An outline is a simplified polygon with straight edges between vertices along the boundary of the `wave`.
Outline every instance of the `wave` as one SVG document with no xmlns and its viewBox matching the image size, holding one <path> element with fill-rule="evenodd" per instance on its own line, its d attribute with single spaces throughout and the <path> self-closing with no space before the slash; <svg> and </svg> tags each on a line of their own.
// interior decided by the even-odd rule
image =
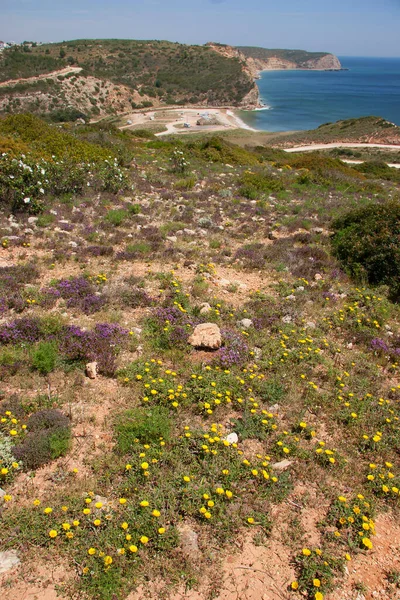
<svg viewBox="0 0 400 600">
<path fill-rule="evenodd" d="M 266 105 L 263 106 L 259 108 L 254 109 L 255 111 L 259 111 L 272 110 L 272 106 Z"/>
</svg>

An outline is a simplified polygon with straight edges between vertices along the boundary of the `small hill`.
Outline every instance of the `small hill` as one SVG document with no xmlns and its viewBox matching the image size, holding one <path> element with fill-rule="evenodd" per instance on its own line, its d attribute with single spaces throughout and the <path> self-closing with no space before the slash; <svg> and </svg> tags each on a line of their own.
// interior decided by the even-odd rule
<svg viewBox="0 0 400 600">
<path fill-rule="evenodd" d="M 29 45 L 17 46 L 4 51 L 0 58 L 0 81 L 9 82 L 13 89 L 2 90 L 3 101 L 1 107 L 3 111 L 19 112 L 26 109 L 35 112 L 38 104 L 44 108 L 53 109 L 66 104 L 82 109 L 82 95 L 86 95 L 92 114 L 107 112 L 120 112 L 125 109 L 118 106 L 118 102 L 108 102 L 105 96 L 100 93 L 101 88 L 108 87 L 109 95 L 115 92 L 125 106 L 127 99 L 131 108 L 163 104 L 170 105 L 178 104 L 243 106 L 258 102 L 258 92 L 251 75 L 244 67 L 244 63 L 236 58 L 223 56 L 208 46 L 193 46 L 161 41 L 109 40 L 76 40 L 68 42 L 35 46 Z M 69 66 L 82 68 L 80 74 L 71 87 L 60 75 L 53 89 L 38 89 L 37 80 L 31 80 L 47 74 L 53 79 L 51 74 Z M 24 90 L 17 87 L 22 77 L 24 81 Z M 39 90 L 49 97 L 38 96 Z"/>
</svg>

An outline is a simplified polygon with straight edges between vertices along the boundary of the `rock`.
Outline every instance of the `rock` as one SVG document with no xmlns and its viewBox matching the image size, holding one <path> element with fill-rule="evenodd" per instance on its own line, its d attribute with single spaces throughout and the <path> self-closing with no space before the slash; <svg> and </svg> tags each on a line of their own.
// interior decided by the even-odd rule
<svg viewBox="0 0 400 600">
<path fill-rule="evenodd" d="M 87 363 L 86 366 L 85 371 L 88 378 L 92 379 L 96 379 L 97 375 L 97 362 L 90 362 L 92 363 Z"/>
<path fill-rule="evenodd" d="M 71 241 L 67 244 L 71 247 L 76 248 L 78 247 L 78 243 L 74 241 Z"/>
<path fill-rule="evenodd" d="M 182 550 L 186 555 L 191 556 L 198 554 L 199 550 L 198 541 L 198 535 L 189 525 L 185 523 L 177 524 L 177 529 L 179 533 L 180 537 L 180 545 Z"/>
<path fill-rule="evenodd" d="M 291 322 L 292 321 L 292 317 L 289 315 L 284 315 L 286 316 L 282 317 L 282 322 L 283 322 L 287 324 Z"/>
<path fill-rule="evenodd" d="M 278 404 L 274 404 L 268 408 L 268 411 L 272 413 L 278 413 L 280 409 L 280 405 Z"/>
<path fill-rule="evenodd" d="M 237 444 L 239 439 L 237 434 L 234 432 L 233 432 L 229 434 L 223 439 L 225 440 L 231 444 Z"/>
<path fill-rule="evenodd" d="M 316 273 L 314 277 L 315 281 L 319 281 L 323 279 L 322 275 L 318 273 Z"/>
<path fill-rule="evenodd" d="M 184 228 L 183 233 L 187 235 L 192 236 L 196 235 L 196 231 L 186 228 Z"/>
<path fill-rule="evenodd" d="M 171 242 L 176 243 L 178 239 L 177 236 L 166 236 L 166 240 L 170 241 Z"/>
<path fill-rule="evenodd" d="M 38 217 L 37 217 L 32 216 L 28 218 L 28 223 L 32 225 L 35 225 L 38 220 Z"/>
<path fill-rule="evenodd" d="M 231 284 L 232 286 L 231 281 L 223 278 L 219 280 L 218 284 L 222 287 L 229 287 Z"/>
<path fill-rule="evenodd" d="M 2 489 L 0 487 L 0 499 L 2 499 L 6 494 L 6 492 Z"/>
<path fill-rule="evenodd" d="M 255 359 L 259 360 L 262 356 L 262 349 L 258 347 L 255 347 L 254 350 L 254 355 Z"/>
<path fill-rule="evenodd" d="M 312 233 L 313 232 L 317 234 L 322 234 L 324 231 L 324 229 L 320 227 L 315 227 L 312 229 Z"/>
<path fill-rule="evenodd" d="M 310 329 L 314 329 L 316 328 L 316 324 L 314 322 L 310 321 L 306 323 L 306 327 Z"/>
<path fill-rule="evenodd" d="M 203 315 L 208 313 L 211 312 L 212 308 L 209 303 L 205 302 L 200 305 L 200 314 Z"/>
<path fill-rule="evenodd" d="M 17 555 L 16 551 L 11 550 L 9 551 L 0 552 L 0 574 L 7 572 L 20 563 L 20 560 Z"/>
<path fill-rule="evenodd" d="M 136 327 L 132 327 L 131 330 L 132 331 L 138 336 L 140 336 L 142 333 L 142 328 L 135 326 Z"/>
<path fill-rule="evenodd" d="M 197 325 L 194 330 L 192 335 L 189 337 L 188 341 L 192 346 L 200 348 L 205 348 L 215 350 L 220 348 L 222 344 L 222 339 L 221 332 L 219 328 L 216 324 L 212 323 L 202 323 L 204 324 Z"/>
<path fill-rule="evenodd" d="M 292 294 L 290 295 L 289 295 L 286 297 L 284 298 L 287 300 L 295 300 L 296 298 L 296 296 Z"/>
<path fill-rule="evenodd" d="M 279 471 L 283 471 L 290 467 L 293 463 L 294 462 L 287 459 L 285 459 L 281 461 L 273 464 L 271 465 L 272 469 Z"/>
<path fill-rule="evenodd" d="M 240 321 L 240 325 L 245 329 L 249 329 L 253 324 L 252 320 L 247 318 L 245 318 Z"/>
</svg>

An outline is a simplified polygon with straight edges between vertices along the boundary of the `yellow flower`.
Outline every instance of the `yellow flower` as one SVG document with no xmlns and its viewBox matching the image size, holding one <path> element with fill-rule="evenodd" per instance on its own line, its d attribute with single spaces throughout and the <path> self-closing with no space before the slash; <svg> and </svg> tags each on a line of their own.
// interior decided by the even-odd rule
<svg viewBox="0 0 400 600">
<path fill-rule="evenodd" d="M 101 525 L 101 520 L 99 519 L 95 519 L 97 520 L 94 520 L 93 524 L 97 527 Z"/>
<path fill-rule="evenodd" d="M 65 531 L 69 531 L 69 530 L 71 527 L 72 526 L 68 523 L 63 523 L 62 526 Z"/>
<path fill-rule="evenodd" d="M 313 586 L 316 587 L 320 587 L 321 585 L 321 583 L 319 579 L 318 578 L 314 578 L 316 579 L 313 579 Z"/>
<path fill-rule="evenodd" d="M 315 600 L 323 600 L 324 596 L 320 591 L 316 592 L 315 596 Z"/>
<path fill-rule="evenodd" d="M 128 529 L 129 526 L 128 523 L 124 522 L 121 524 L 121 528 L 125 530 Z"/>
<path fill-rule="evenodd" d="M 43 512 L 45 513 L 43 514 L 48 514 L 52 513 L 53 509 L 49 507 L 46 507 Z"/>
<path fill-rule="evenodd" d="M 183 479 L 185 482 L 190 482 L 190 477 L 188 476 L 184 476 Z"/>
<path fill-rule="evenodd" d="M 155 509 L 152 511 L 152 515 L 155 517 L 160 517 L 160 513 L 161 515 L 160 511 L 159 511 Z"/>
<path fill-rule="evenodd" d="M 83 508 L 83 514 L 88 515 L 92 512 L 91 511 L 89 508 L 85 508 L 84 510 Z"/>
<path fill-rule="evenodd" d="M 129 548 L 130 552 L 135 553 L 139 550 L 138 549 L 136 545 L 133 545 L 129 546 Z"/>
<path fill-rule="evenodd" d="M 164 527 L 160 527 L 158 530 L 158 533 L 162 535 L 163 534 L 164 534 L 166 530 L 165 529 Z"/>
<path fill-rule="evenodd" d="M 140 542 L 145 545 L 148 543 L 149 539 L 148 537 L 143 535 L 142 537 L 141 535 Z"/>
<path fill-rule="evenodd" d="M 120 504 L 122 505 L 126 504 L 127 500 L 124 498 L 120 498 L 119 501 Z"/>
<path fill-rule="evenodd" d="M 39 506 L 41 502 L 40 501 L 39 499 L 35 499 L 33 502 L 34 507 L 35 506 Z"/>
<path fill-rule="evenodd" d="M 57 537 L 58 533 L 56 530 L 53 529 L 49 531 L 49 534 L 50 538 L 54 538 Z"/>
<path fill-rule="evenodd" d="M 311 551 L 307 548 L 303 548 L 302 550 L 302 554 L 305 556 L 309 556 L 311 555 Z"/>
<path fill-rule="evenodd" d="M 362 542 L 366 548 L 371 549 L 372 549 L 373 545 L 370 539 L 365 537 L 362 540 Z"/>
<path fill-rule="evenodd" d="M 3 498 L 4 502 L 8 502 L 12 500 L 12 496 L 8 494 L 5 494 Z"/>
<path fill-rule="evenodd" d="M 96 549 L 92 547 L 88 549 L 88 554 L 91 555 L 91 556 L 96 554 Z"/>
<path fill-rule="evenodd" d="M 350 554 L 346 553 L 345 555 L 345 559 L 348 561 L 352 560 L 351 559 L 351 558 Z"/>
<path fill-rule="evenodd" d="M 149 502 L 145 500 L 144 500 L 140 502 L 140 506 L 143 507 L 147 507 L 149 506 Z"/>
<path fill-rule="evenodd" d="M 215 489 L 217 490 L 215 490 L 218 495 L 223 495 L 225 493 L 223 488 L 219 487 L 217 488 Z"/>
<path fill-rule="evenodd" d="M 147 462 L 143 462 L 141 465 L 141 467 L 143 470 L 147 470 L 149 468 L 149 464 Z"/>
<path fill-rule="evenodd" d="M 112 564 L 113 560 L 111 556 L 108 555 L 104 557 L 104 563 L 106 566 L 110 566 Z"/>
<path fill-rule="evenodd" d="M 299 586 L 298 582 L 297 581 L 293 581 L 291 584 L 291 588 L 294 590 L 297 590 Z"/>
<path fill-rule="evenodd" d="M 249 517 L 247 520 L 248 523 L 250 524 L 254 524 L 255 522 L 254 518 L 253 517 Z"/>
</svg>

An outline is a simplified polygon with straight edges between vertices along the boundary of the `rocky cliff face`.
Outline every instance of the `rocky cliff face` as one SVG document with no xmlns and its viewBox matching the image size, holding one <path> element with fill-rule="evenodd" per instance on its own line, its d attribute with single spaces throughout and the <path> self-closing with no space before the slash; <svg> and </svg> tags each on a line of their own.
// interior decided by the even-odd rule
<svg viewBox="0 0 400 600">
<path fill-rule="evenodd" d="M 335 56 L 331 54 L 327 54 L 321 58 L 309 60 L 301 64 L 278 57 L 272 57 L 265 59 L 254 58 L 250 57 L 246 58 L 247 65 L 255 78 L 260 71 L 269 70 L 291 70 L 295 69 L 299 70 L 324 70 L 328 69 L 339 70 L 342 68 L 339 59 Z"/>
<path fill-rule="evenodd" d="M 244 73 L 252 80 L 254 80 L 257 74 L 258 70 L 253 68 L 253 64 L 249 63 L 244 54 L 238 49 L 232 46 L 213 43 L 211 42 L 205 45 L 211 47 L 216 52 L 227 58 L 234 58 L 240 61 Z M 243 98 L 239 104 L 239 106 L 250 110 L 261 107 L 260 97 L 258 87 L 254 81 L 252 88 Z"/>
</svg>

